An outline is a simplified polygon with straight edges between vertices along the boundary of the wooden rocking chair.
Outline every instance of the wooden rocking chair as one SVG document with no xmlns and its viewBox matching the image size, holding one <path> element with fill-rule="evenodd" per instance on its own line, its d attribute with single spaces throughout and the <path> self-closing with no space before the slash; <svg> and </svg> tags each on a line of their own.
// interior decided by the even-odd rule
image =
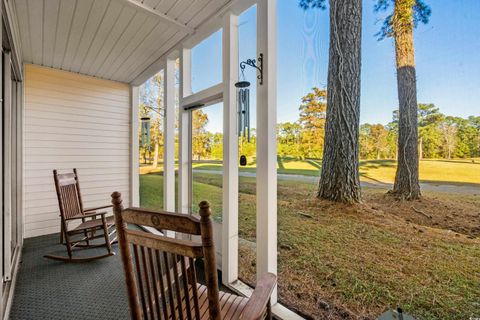
<svg viewBox="0 0 480 320">
<path fill-rule="evenodd" d="M 106 217 L 107 211 L 96 211 L 112 207 L 112 205 L 107 205 L 99 207 L 84 209 L 81 196 L 77 170 L 73 168 L 73 173 L 58 174 L 57 170 L 53 170 L 55 185 L 59 206 L 61 221 L 60 243 L 66 245 L 68 257 L 56 255 L 45 255 L 46 258 L 68 262 L 84 262 L 107 257 L 115 254 L 112 250 L 111 245 L 116 242 L 116 238 L 110 239 L 115 232 L 114 216 Z M 84 257 L 73 257 L 74 249 L 86 249 L 106 246 L 107 254 Z M 68 227 L 69 222 L 81 220 L 81 223 L 70 231 Z M 99 238 L 104 238 L 104 242 L 94 244 L 90 241 Z M 73 240 L 72 238 L 78 235 L 84 235 L 79 240 Z M 95 235 L 98 230 L 102 231 L 99 235 Z"/>
<path fill-rule="evenodd" d="M 208 202 L 200 203 L 200 219 L 193 216 L 133 208 L 123 209 L 121 194 L 115 191 L 112 196 L 113 209 L 128 292 L 129 303 L 132 319 L 172 319 L 209 319 L 213 320 L 240 319 L 251 320 L 271 318 L 270 296 L 276 284 L 276 276 L 270 273 L 265 274 L 259 281 L 253 294 L 250 299 L 232 294 L 219 291 L 213 239 L 211 213 Z M 201 243 L 187 240 L 176 239 L 127 228 L 128 224 L 142 225 L 201 237 Z M 206 285 L 197 284 L 195 260 L 203 257 Z"/>
</svg>

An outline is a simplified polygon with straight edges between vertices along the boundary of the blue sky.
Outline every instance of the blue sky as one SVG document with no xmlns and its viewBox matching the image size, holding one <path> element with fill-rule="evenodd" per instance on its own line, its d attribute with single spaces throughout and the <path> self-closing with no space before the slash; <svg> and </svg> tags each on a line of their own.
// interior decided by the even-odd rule
<svg viewBox="0 0 480 320">
<path fill-rule="evenodd" d="M 466 117 L 470 115 L 480 115 L 480 0 L 426 0 L 433 10 L 429 25 L 420 25 L 415 32 L 418 96 L 419 103 L 435 103 L 444 114 Z M 278 0 L 278 122 L 297 121 L 300 98 L 314 86 L 325 87 L 327 82 L 329 26 L 328 11 L 314 10 L 306 12 L 299 8 L 297 0 Z M 363 14 L 361 122 L 378 123 L 386 124 L 391 120 L 392 112 L 398 106 L 395 70 L 395 58 L 392 38 L 377 42 L 375 35 L 381 26 L 381 21 L 387 13 L 373 13 L 374 0 L 364 0 Z M 192 53 L 192 87 L 195 92 L 221 81 L 221 30 L 196 47 Z M 255 58 L 256 42 L 255 36 L 256 24 L 255 8 L 251 8 L 240 16 L 240 59 Z M 209 115 L 208 129 L 214 132 L 221 132 L 221 106 L 213 106 L 205 110 Z M 244 76 L 252 82 L 256 79 L 254 71 L 250 68 Z M 251 96 L 252 104 L 255 100 L 255 89 L 253 85 Z"/>
</svg>

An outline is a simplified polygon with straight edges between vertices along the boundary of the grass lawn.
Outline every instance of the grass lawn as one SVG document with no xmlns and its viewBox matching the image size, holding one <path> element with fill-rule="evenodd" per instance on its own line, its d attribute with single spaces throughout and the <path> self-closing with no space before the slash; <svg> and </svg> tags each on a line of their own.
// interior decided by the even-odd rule
<svg viewBox="0 0 480 320">
<path fill-rule="evenodd" d="M 447 195 L 424 192 L 424 199 L 412 203 L 396 202 L 385 194 L 385 190 L 363 189 L 364 204 L 351 206 L 316 200 L 313 196 L 317 184 L 280 180 L 278 187 L 278 248 L 279 293 L 281 301 L 316 318 L 343 319 L 367 319 L 374 318 L 387 309 L 399 306 L 419 319 L 466 319 L 480 316 L 480 197 L 472 195 Z M 246 240 L 240 244 L 240 275 L 247 282 L 254 282 L 255 258 L 255 178 L 240 177 L 240 204 L 239 229 L 240 237 Z M 221 175 L 196 173 L 194 187 L 194 201 L 207 200 L 212 203 L 213 211 L 218 216 L 221 206 Z M 142 207 L 161 208 L 161 200 L 163 176 L 156 174 L 149 174 L 140 176 Z M 375 173 L 377 178 L 388 176 L 389 166 L 373 167 L 367 169 Z M 465 170 L 471 164 L 445 162 L 446 167 L 457 165 Z M 441 171 L 431 169 L 429 174 L 447 179 Z M 472 178 L 474 170 L 461 179 L 479 182 Z M 433 217 L 429 219 L 417 211 L 428 213 Z"/>
<path fill-rule="evenodd" d="M 423 182 L 449 183 L 474 184 L 480 184 L 480 161 L 473 162 L 470 160 L 422 160 L 420 163 L 420 180 Z M 361 161 L 360 170 L 362 177 L 366 180 L 370 179 L 388 183 L 393 183 L 396 169 L 396 161 L 392 160 L 369 160 L 367 161 Z"/>
<path fill-rule="evenodd" d="M 476 184 L 480 184 L 480 159 L 476 161 L 468 160 L 424 160 L 420 161 L 420 178 L 422 182 Z M 360 165 L 361 181 L 374 182 L 393 183 L 395 175 L 396 165 L 396 160 L 361 160 Z M 277 172 L 280 174 L 287 174 L 313 176 L 318 176 L 321 165 L 321 160 L 302 160 L 279 158 L 277 162 Z M 194 164 L 194 169 L 220 171 L 222 170 L 222 164 Z M 255 172 L 256 169 L 253 163 L 239 169 L 243 172 Z M 145 173 L 149 170 L 144 169 Z"/>
</svg>

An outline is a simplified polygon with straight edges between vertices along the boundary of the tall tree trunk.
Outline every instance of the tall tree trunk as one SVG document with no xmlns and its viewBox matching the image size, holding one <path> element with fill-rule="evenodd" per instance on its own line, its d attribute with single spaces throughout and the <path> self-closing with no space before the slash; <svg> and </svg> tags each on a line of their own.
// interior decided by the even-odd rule
<svg viewBox="0 0 480 320">
<path fill-rule="evenodd" d="M 330 0 L 330 38 L 326 120 L 325 131 L 325 145 L 323 155 L 321 175 L 319 184 L 318 197 L 335 201 L 351 203 L 360 201 L 359 162 L 359 129 L 360 93 L 362 0 Z"/>
<path fill-rule="evenodd" d="M 413 18 L 413 0 L 395 0 L 394 23 L 397 74 L 397 78 L 399 105 L 399 123 L 398 146 L 398 163 L 393 191 L 399 198 L 411 200 L 420 198 L 419 173 L 418 138 L 416 76 L 415 66 L 413 32 L 414 27 Z"/>
<path fill-rule="evenodd" d="M 420 137 L 419 140 L 419 148 L 418 146 L 419 152 L 419 159 L 422 160 L 423 158 L 423 137 Z"/>
<path fill-rule="evenodd" d="M 152 166 L 154 169 L 157 168 L 158 164 L 159 149 L 159 145 L 158 141 L 155 141 L 154 150 L 154 154 Z"/>
</svg>

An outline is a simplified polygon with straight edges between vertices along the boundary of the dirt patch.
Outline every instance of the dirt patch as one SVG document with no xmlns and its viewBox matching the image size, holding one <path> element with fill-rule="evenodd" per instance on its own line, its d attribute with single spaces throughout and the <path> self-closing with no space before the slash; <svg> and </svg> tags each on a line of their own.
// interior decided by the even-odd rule
<svg viewBox="0 0 480 320">
<path fill-rule="evenodd" d="M 381 213 L 392 215 L 402 218 L 407 222 L 423 226 L 448 230 L 469 236 L 471 238 L 480 236 L 480 201 L 473 196 L 458 196 L 437 193 L 424 195 L 420 200 L 412 201 L 398 201 L 392 196 L 382 191 L 371 191 L 364 194 L 364 201 L 366 206 Z"/>
<path fill-rule="evenodd" d="M 418 319 L 462 319 L 479 309 L 480 289 L 475 285 L 480 279 L 480 268 L 477 263 L 480 256 L 480 197 L 427 192 L 421 200 L 410 202 L 397 200 L 384 190 L 370 189 L 363 190 L 363 203 L 350 205 L 318 200 L 313 195 L 311 186 L 296 185 L 279 185 L 278 196 L 278 285 L 280 302 L 309 319 L 375 319 L 386 310 L 401 307 Z M 241 242 L 239 246 L 240 278 L 252 286 L 255 282 L 256 264 L 254 240 L 254 225 L 241 223 L 240 228 L 241 236 L 249 236 L 249 242 Z"/>
</svg>

